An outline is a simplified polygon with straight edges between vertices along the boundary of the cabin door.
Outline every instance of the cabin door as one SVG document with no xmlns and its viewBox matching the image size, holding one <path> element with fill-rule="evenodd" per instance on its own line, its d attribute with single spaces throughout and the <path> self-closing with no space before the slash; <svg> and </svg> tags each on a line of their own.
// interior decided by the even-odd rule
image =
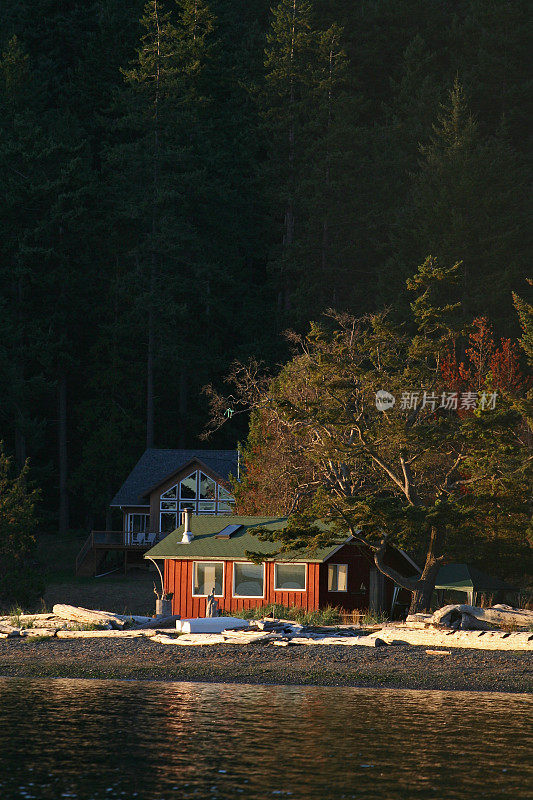
<svg viewBox="0 0 533 800">
<path fill-rule="evenodd" d="M 384 610 L 385 590 L 384 576 L 380 571 L 373 567 L 370 571 L 369 594 L 369 610 L 375 612 L 380 612 Z"/>
</svg>

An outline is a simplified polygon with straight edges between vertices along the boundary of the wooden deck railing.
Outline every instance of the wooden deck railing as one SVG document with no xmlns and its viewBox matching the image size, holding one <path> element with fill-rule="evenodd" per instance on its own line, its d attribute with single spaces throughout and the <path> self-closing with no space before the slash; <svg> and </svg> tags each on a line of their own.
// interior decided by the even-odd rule
<svg viewBox="0 0 533 800">
<path fill-rule="evenodd" d="M 158 531 L 154 532 L 134 533 L 126 531 L 92 531 L 82 546 L 76 558 L 76 572 L 78 572 L 79 568 L 89 552 L 93 549 L 103 549 L 107 548 L 116 549 L 126 548 L 131 549 L 138 549 L 141 551 L 146 551 L 159 541 L 167 536 L 169 532 L 162 532 Z"/>
<path fill-rule="evenodd" d="M 137 547 L 145 549 L 151 547 L 156 543 L 167 536 L 168 532 L 150 531 L 139 533 L 135 533 L 127 531 L 92 531 L 94 547 L 99 545 Z"/>
</svg>

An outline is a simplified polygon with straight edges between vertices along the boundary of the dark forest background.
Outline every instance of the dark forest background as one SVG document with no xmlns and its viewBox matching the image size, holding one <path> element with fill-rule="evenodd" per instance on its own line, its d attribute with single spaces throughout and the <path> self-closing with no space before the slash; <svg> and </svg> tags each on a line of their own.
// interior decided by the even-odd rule
<svg viewBox="0 0 533 800">
<path fill-rule="evenodd" d="M 406 280 L 429 253 L 448 265 L 463 259 L 462 309 L 466 318 L 487 314 L 501 336 L 519 333 L 510 290 L 525 293 L 527 189 L 530 183 L 530 4 L 524 0 L 285 0 L 272 8 L 267 0 L 151 0 L 0 0 L 0 172 L 3 194 L 0 219 L 0 436 L 19 469 L 29 457 L 32 478 L 42 489 L 42 528 L 103 526 L 108 502 L 145 447 L 233 447 L 246 431 L 233 419 L 205 444 L 199 439 L 209 414 L 202 386 L 221 382 L 232 361 L 253 355 L 271 365 L 287 358 L 284 329 L 303 330 L 329 306 L 359 315 L 389 305 L 398 318 L 407 317 Z"/>
</svg>

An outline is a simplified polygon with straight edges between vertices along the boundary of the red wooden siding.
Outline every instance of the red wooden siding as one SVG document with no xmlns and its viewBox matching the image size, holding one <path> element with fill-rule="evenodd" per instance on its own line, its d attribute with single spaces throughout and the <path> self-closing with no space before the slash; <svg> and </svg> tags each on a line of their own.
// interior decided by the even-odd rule
<svg viewBox="0 0 533 800">
<path fill-rule="evenodd" d="M 345 545 L 336 552 L 328 561 L 320 565 L 320 592 L 319 603 L 321 608 L 328 606 L 335 606 L 349 611 L 369 609 L 370 570 L 376 569 L 371 551 L 363 546 L 352 542 Z M 328 592 L 328 564 L 348 564 L 348 592 Z M 414 571 L 399 552 L 390 549 L 386 554 L 385 562 L 394 567 L 402 574 L 408 574 Z M 393 581 L 384 576 L 384 612 L 389 612 L 391 608 L 394 586 Z M 401 590 L 400 599 L 404 601 L 408 599 L 408 594 L 405 590 Z M 359 589 L 363 583 L 365 587 L 365 593 Z"/>
<path fill-rule="evenodd" d="M 360 545 L 349 543 L 340 548 L 328 561 L 322 564 L 306 563 L 306 591 L 275 591 L 274 586 L 274 562 L 265 562 L 264 598 L 233 598 L 233 562 L 224 560 L 224 575 L 223 596 L 218 598 L 219 608 L 229 612 L 246 610 L 275 603 L 290 607 L 300 607 L 310 611 L 328 606 L 335 606 L 349 611 L 367 609 L 369 604 L 370 570 L 375 568 L 371 552 Z M 207 599 L 192 597 L 193 560 L 166 559 L 164 570 L 165 591 L 174 595 L 172 603 L 173 613 L 185 618 L 205 616 Z M 328 592 L 328 563 L 348 564 L 348 592 Z M 386 561 L 403 573 L 406 568 L 405 560 L 400 554 L 392 551 Z M 394 584 L 385 577 L 384 606 L 386 611 L 390 611 Z M 360 591 L 363 583 L 366 591 Z"/>
<path fill-rule="evenodd" d="M 319 594 L 320 607 L 333 606 L 343 608 L 349 611 L 359 609 L 366 609 L 369 605 L 369 588 L 371 561 L 371 555 L 351 542 L 339 549 L 328 561 L 320 565 Z M 328 563 L 335 564 L 348 564 L 347 592 L 328 592 Z M 360 588 L 363 583 L 366 591 L 362 592 Z"/>
<path fill-rule="evenodd" d="M 226 611 L 235 611 L 246 610 L 275 603 L 293 607 L 302 607 L 307 610 L 316 610 L 319 606 L 319 585 L 320 565 L 313 563 L 306 564 L 306 575 L 307 587 L 306 591 L 275 591 L 274 586 L 274 562 L 265 562 L 264 598 L 236 598 L 232 596 L 233 586 L 233 562 L 224 561 L 224 574 L 223 597 L 218 598 L 219 608 Z M 179 614 L 182 618 L 205 617 L 206 599 L 193 597 L 192 592 L 193 560 L 166 559 L 164 569 L 165 592 L 173 594 L 172 606 L 174 614 Z"/>
</svg>

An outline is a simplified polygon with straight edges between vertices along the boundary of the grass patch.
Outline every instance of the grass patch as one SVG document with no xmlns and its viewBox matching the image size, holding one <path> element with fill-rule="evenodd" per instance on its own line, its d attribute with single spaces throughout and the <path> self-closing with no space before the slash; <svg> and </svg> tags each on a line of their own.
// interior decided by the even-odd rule
<svg viewBox="0 0 533 800">
<path fill-rule="evenodd" d="M 68 623 L 68 630 L 79 631 L 84 631 L 101 630 L 106 629 L 106 625 L 101 623 Z"/>
<path fill-rule="evenodd" d="M 30 635 L 26 638 L 33 643 L 36 642 L 47 641 L 51 640 L 55 637 L 54 636 L 50 634 L 34 635 Z"/>
<path fill-rule="evenodd" d="M 21 616 L 25 612 L 19 607 L 14 607 L 9 611 L 10 623 L 13 627 L 21 627 Z"/>
<path fill-rule="evenodd" d="M 533 625 L 520 625 L 514 622 L 504 622 L 498 625 L 493 629 L 497 630 L 504 631 L 508 633 L 517 632 L 533 632 Z"/>
<path fill-rule="evenodd" d="M 12 626 L 22 629 L 30 629 L 35 627 L 35 619 L 22 620 L 22 616 L 26 615 L 26 613 L 22 608 L 18 607 L 13 607 L 9 612 L 10 622 Z"/>
<path fill-rule="evenodd" d="M 360 625 L 379 625 L 387 623 L 389 621 L 386 613 L 382 612 L 365 611 L 362 615 L 360 621 Z"/>
<path fill-rule="evenodd" d="M 252 609 L 239 611 L 224 612 L 222 616 L 233 616 L 245 619 L 254 620 L 273 615 L 275 618 L 295 621 L 299 624 L 310 625 L 335 625 L 342 623 L 342 616 L 341 612 L 338 608 L 329 606 L 323 609 L 315 611 L 307 611 L 304 609 L 296 607 L 289 607 L 279 604 L 271 604 Z"/>
<path fill-rule="evenodd" d="M 310 626 L 334 626 L 343 623 L 344 610 L 330 606 L 314 611 L 309 611 L 296 607 L 289 607 L 279 604 L 270 604 L 247 610 L 223 612 L 222 616 L 231 616 L 251 620 L 272 616 L 277 619 L 291 620 L 300 624 Z M 386 613 L 365 611 L 361 614 L 358 625 L 380 625 L 388 622 Z"/>
</svg>

